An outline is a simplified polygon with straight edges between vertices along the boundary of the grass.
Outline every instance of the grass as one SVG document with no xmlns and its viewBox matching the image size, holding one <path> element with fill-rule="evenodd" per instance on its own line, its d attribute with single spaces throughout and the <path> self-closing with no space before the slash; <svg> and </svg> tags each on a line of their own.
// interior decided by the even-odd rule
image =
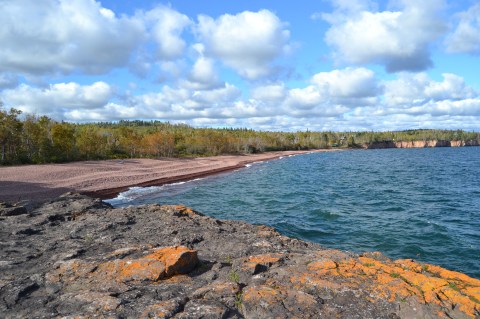
<svg viewBox="0 0 480 319">
<path fill-rule="evenodd" d="M 229 272 L 228 276 L 228 280 L 230 280 L 232 282 L 238 283 L 240 279 L 240 277 L 238 273 L 234 270 L 233 269 Z"/>
<path fill-rule="evenodd" d="M 234 303 L 236 308 L 239 309 L 242 305 L 243 301 L 242 300 L 243 292 L 240 292 L 236 294 L 235 299 L 235 303 Z"/>
</svg>

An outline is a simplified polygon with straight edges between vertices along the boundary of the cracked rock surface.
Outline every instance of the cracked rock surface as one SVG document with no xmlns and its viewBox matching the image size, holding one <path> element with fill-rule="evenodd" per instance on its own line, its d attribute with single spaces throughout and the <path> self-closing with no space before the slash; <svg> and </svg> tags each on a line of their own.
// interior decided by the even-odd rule
<svg viewBox="0 0 480 319">
<path fill-rule="evenodd" d="M 208 217 L 183 206 L 135 206 L 115 209 L 99 200 L 76 194 L 68 194 L 30 210 L 0 204 L 0 317 L 11 318 L 387 318 L 480 318 L 480 280 L 435 266 L 408 260 L 391 260 L 378 253 L 358 254 L 324 248 L 319 245 L 282 236 L 270 227 L 252 225 L 237 221 L 226 221 Z"/>
</svg>

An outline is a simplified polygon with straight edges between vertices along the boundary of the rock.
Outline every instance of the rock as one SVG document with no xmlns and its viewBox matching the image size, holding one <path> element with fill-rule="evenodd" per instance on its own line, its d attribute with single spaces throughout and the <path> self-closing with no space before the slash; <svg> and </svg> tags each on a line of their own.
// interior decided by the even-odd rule
<svg viewBox="0 0 480 319">
<path fill-rule="evenodd" d="M 479 141 L 475 140 L 460 141 L 432 140 L 430 141 L 385 141 L 373 142 L 365 144 L 363 148 L 372 149 L 399 148 L 417 148 L 440 147 L 452 147 L 475 146 L 480 146 Z"/>
<path fill-rule="evenodd" d="M 241 266 L 242 270 L 246 271 L 254 275 L 255 275 L 268 270 L 272 265 L 277 264 L 282 260 L 283 256 L 282 254 L 261 254 L 263 255 L 250 256 L 244 260 Z"/>
<path fill-rule="evenodd" d="M 183 311 L 185 305 L 188 299 L 185 298 L 175 298 L 170 300 L 164 301 L 154 304 L 150 306 L 141 314 L 140 318 L 171 318 L 175 315 Z"/>
<path fill-rule="evenodd" d="M 282 236 L 271 227 L 250 225 L 239 221 L 222 221 L 203 215 L 183 206 L 148 205 L 115 209 L 97 200 L 76 194 L 68 194 L 17 216 L 0 218 L 0 312 L 4 318 L 234 318 L 463 318 L 480 318 L 480 280 L 453 271 L 407 259 L 391 260 L 378 253 L 357 254 L 324 248 L 319 245 Z"/>
<path fill-rule="evenodd" d="M 199 319 L 197 318 L 206 319 L 220 319 L 227 318 L 227 314 L 230 310 L 221 303 L 216 301 L 204 300 L 193 300 L 187 303 L 182 313 L 174 317 L 177 319 Z"/>
<path fill-rule="evenodd" d="M 262 286 L 252 286 L 244 290 L 242 308 L 243 315 L 247 318 L 317 318 L 321 317 L 321 311 L 322 301 L 305 292 L 293 289 L 287 286 L 278 286 L 272 287 L 264 285 Z"/>
<path fill-rule="evenodd" d="M 167 279 L 176 275 L 188 273 L 193 270 L 198 262 L 197 252 L 181 246 L 182 247 L 166 247 L 157 249 L 145 256 L 135 259 L 115 259 L 111 261 L 97 263 L 75 259 L 60 263 L 58 267 L 54 271 L 47 273 L 46 278 L 48 283 L 56 283 L 61 282 L 64 286 L 68 285 L 70 291 L 86 290 L 93 289 L 99 291 L 123 291 L 127 289 L 126 284 L 130 285 L 134 282 L 156 282 L 163 279 Z"/>
<path fill-rule="evenodd" d="M 193 294 L 193 298 L 197 299 L 212 300 L 216 300 L 221 302 L 225 305 L 231 308 L 235 308 L 239 302 L 240 298 L 241 291 L 241 287 L 238 283 L 234 282 L 223 282 L 215 282 L 197 290 Z"/>
<path fill-rule="evenodd" d="M 14 216 L 26 214 L 28 213 L 26 208 L 22 206 L 17 206 L 6 203 L 4 203 L 0 202 L 0 216 Z"/>
</svg>

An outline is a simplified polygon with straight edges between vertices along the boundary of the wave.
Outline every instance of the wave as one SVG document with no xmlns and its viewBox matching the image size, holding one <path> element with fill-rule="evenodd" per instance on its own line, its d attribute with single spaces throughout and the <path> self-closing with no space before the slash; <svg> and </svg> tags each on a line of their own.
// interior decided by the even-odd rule
<svg viewBox="0 0 480 319">
<path fill-rule="evenodd" d="M 122 204 L 129 202 L 135 201 L 143 197 L 150 196 L 148 195 L 159 193 L 171 187 L 182 185 L 187 183 L 199 181 L 206 178 L 196 178 L 196 179 L 171 183 L 160 186 L 136 187 L 130 187 L 127 191 L 119 193 L 115 198 L 104 201 L 113 205 Z"/>
<path fill-rule="evenodd" d="M 244 165 L 246 166 L 244 167 L 248 168 L 252 167 L 254 165 L 263 163 L 266 161 L 257 161 L 255 162 L 250 163 Z M 265 162 L 268 163 L 268 162 L 269 161 Z"/>
<path fill-rule="evenodd" d="M 107 202 L 111 204 L 114 204 L 122 202 L 130 202 L 135 200 L 146 195 L 147 195 L 159 192 L 163 189 L 164 186 L 151 186 L 149 187 L 130 187 L 127 191 L 119 193 L 115 198 L 109 200 L 105 200 L 105 202 Z"/>
</svg>

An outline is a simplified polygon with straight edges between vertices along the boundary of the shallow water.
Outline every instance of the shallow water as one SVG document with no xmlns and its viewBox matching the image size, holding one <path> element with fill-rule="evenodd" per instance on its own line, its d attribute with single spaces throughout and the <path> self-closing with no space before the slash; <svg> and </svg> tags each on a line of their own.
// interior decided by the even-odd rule
<svg viewBox="0 0 480 319">
<path fill-rule="evenodd" d="M 480 279 L 480 147 L 465 148 L 399 149 L 314 153 L 254 164 L 238 171 L 198 180 L 159 187 L 135 188 L 110 201 L 115 206 L 133 205 L 149 203 L 172 204 L 184 204 L 209 215 L 224 219 L 237 219 L 257 224 L 265 224 L 273 226 L 286 235 L 320 243 L 327 247 L 361 252 L 366 251 L 379 251 L 392 258 L 411 258 L 463 272 Z"/>
</svg>

